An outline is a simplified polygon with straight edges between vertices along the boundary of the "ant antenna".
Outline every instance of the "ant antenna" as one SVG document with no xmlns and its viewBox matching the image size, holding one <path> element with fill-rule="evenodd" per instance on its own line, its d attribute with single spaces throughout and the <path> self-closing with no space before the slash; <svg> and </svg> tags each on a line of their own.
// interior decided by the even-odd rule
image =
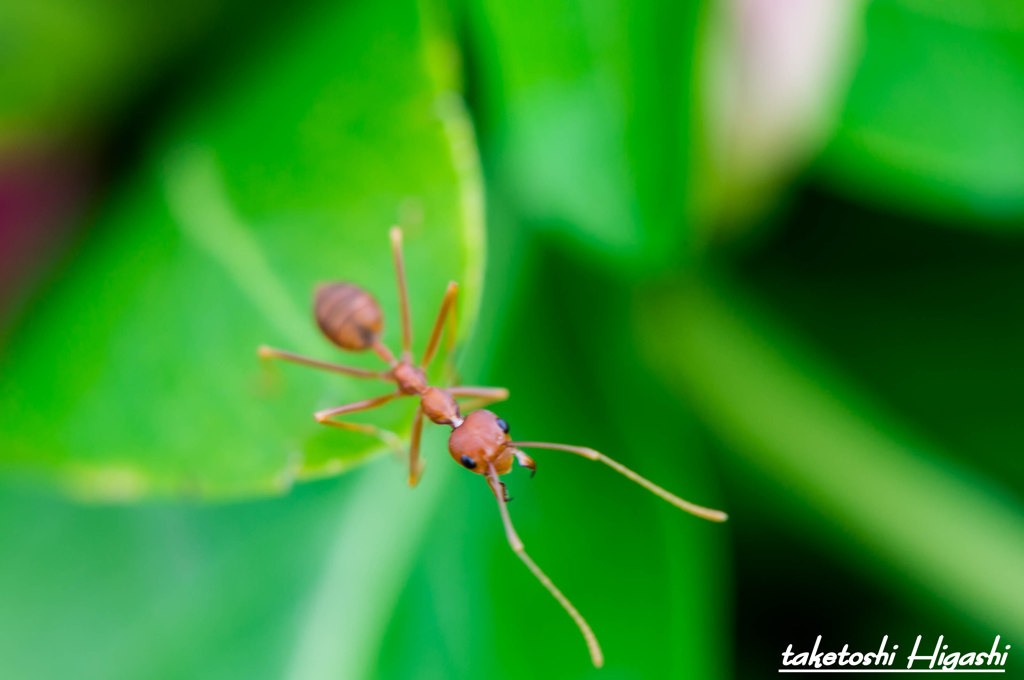
<svg viewBox="0 0 1024 680">
<path fill-rule="evenodd" d="M 594 666 L 598 668 L 603 666 L 604 658 L 599 644 L 590 626 L 579 612 L 525 551 L 523 543 L 514 529 L 507 507 L 504 486 L 500 481 L 494 467 L 489 465 L 486 477 L 489 485 L 497 500 L 501 517 L 509 544 L 513 551 L 566 611 L 577 625 L 585 640 Z"/>
<path fill-rule="evenodd" d="M 678 508 L 695 516 L 714 522 L 725 522 L 729 516 L 724 512 L 697 505 L 684 500 L 655 484 L 614 460 L 591 448 L 551 443 L 537 442 L 519 442 L 511 441 L 506 445 L 517 448 L 538 448 L 563 451 L 576 454 L 588 459 L 601 462 Z"/>
</svg>

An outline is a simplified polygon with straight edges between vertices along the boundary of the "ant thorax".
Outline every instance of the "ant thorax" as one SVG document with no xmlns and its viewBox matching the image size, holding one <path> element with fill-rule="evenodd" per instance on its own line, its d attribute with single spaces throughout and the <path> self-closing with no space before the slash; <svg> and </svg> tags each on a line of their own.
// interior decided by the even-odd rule
<svg viewBox="0 0 1024 680">
<path fill-rule="evenodd" d="M 403 394 L 410 395 L 417 395 L 422 393 L 427 387 L 427 382 L 425 374 L 423 370 L 404 361 L 395 366 L 392 372 L 395 381 L 399 389 Z"/>
<path fill-rule="evenodd" d="M 435 424 L 449 425 L 454 428 L 461 427 L 464 421 L 460 413 L 459 408 L 453 396 L 444 389 L 428 386 L 420 392 L 421 407 L 425 416 Z"/>
</svg>

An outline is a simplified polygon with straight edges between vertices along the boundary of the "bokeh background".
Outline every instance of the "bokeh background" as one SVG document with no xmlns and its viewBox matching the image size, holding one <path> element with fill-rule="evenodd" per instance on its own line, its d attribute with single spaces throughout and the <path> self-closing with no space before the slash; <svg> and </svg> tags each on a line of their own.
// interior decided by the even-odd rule
<svg viewBox="0 0 1024 680">
<path fill-rule="evenodd" d="M 786 645 L 876 648 L 884 634 L 905 650 L 917 635 L 945 636 L 952 649 L 987 651 L 996 635 L 1024 650 L 1024 9 L 1010 0 L 969 3 L 732 0 L 717 2 L 269 2 L 85 3 L 41 0 L 0 5 L 0 677 L 11 678 L 773 678 Z M 428 431 L 424 482 L 409 491 L 401 462 L 375 441 L 314 426 L 311 411 L 380 392 L 379 386 L 256 361 L 260 342 L 369 367 L 373 357 L 342 357 L 316 334 L 307 306 L 316 280 L 351 278 L 376 293 L 390 316 L 385 340 L 397 345 L 395 293 L 385 233 L 393 222 L 404 225 L 418 348 L 449 278 L 463 283 L 457 370 L 466 383 L 508 386 L 513 397 L 496 408 L 518 437 L 594 446 L 692 501 L 728 510 L 730 522 L 714 526 L 678 512 L 610 471 L 556 452 L 537 452 L 538 476 L 510 475 L 511 511 L 529 551 L 587 616 L 605 647 L 607 668 L 592 670 L 576 628 L 508 550 L 487 485 L 450 462 L 440 427 Z M 408 404 L 366 418 L 407 433 Z M 1011 650 L 1007 678 L 1023 669 Z"/>
</svg>

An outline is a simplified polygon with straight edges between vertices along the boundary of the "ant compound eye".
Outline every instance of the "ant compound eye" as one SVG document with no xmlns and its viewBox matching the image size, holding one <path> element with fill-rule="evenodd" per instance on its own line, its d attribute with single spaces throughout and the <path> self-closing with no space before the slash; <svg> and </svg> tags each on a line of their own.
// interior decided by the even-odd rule
<svg viewBox="0 0 1024 680">
<path fill-rule="evenodd" d="M 506 434 L 510 433 L 509 432 L 509 425 L 505 420 L 501 418 L 497 418 L 496 423 L 501 430 Z"/>
<path fill-rule="evenodd" d="M 471 457 L 467 455 L 463 455 L 461 458 L 461 464 L 468 469 L 475 469 L 477 465 L 475 461 Z"/>
</svg>

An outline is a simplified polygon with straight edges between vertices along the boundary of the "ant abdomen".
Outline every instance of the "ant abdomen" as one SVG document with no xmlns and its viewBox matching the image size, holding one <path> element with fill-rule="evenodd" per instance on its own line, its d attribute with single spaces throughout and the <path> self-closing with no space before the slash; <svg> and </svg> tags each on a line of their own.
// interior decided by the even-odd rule
<svg viewBox="0 0 1024 680">
<path fill-rule="evenodd" d="M 361 351 L 370 348 L 374 343 L 382 329 L 382 312 L 376 299 L 365 290 L 353 284 L 341 282 L 318 285 L 315 293 L 314 314 L 319 328 L 330 341 L 343 349 L 351 351 Z"/>
</svg>

